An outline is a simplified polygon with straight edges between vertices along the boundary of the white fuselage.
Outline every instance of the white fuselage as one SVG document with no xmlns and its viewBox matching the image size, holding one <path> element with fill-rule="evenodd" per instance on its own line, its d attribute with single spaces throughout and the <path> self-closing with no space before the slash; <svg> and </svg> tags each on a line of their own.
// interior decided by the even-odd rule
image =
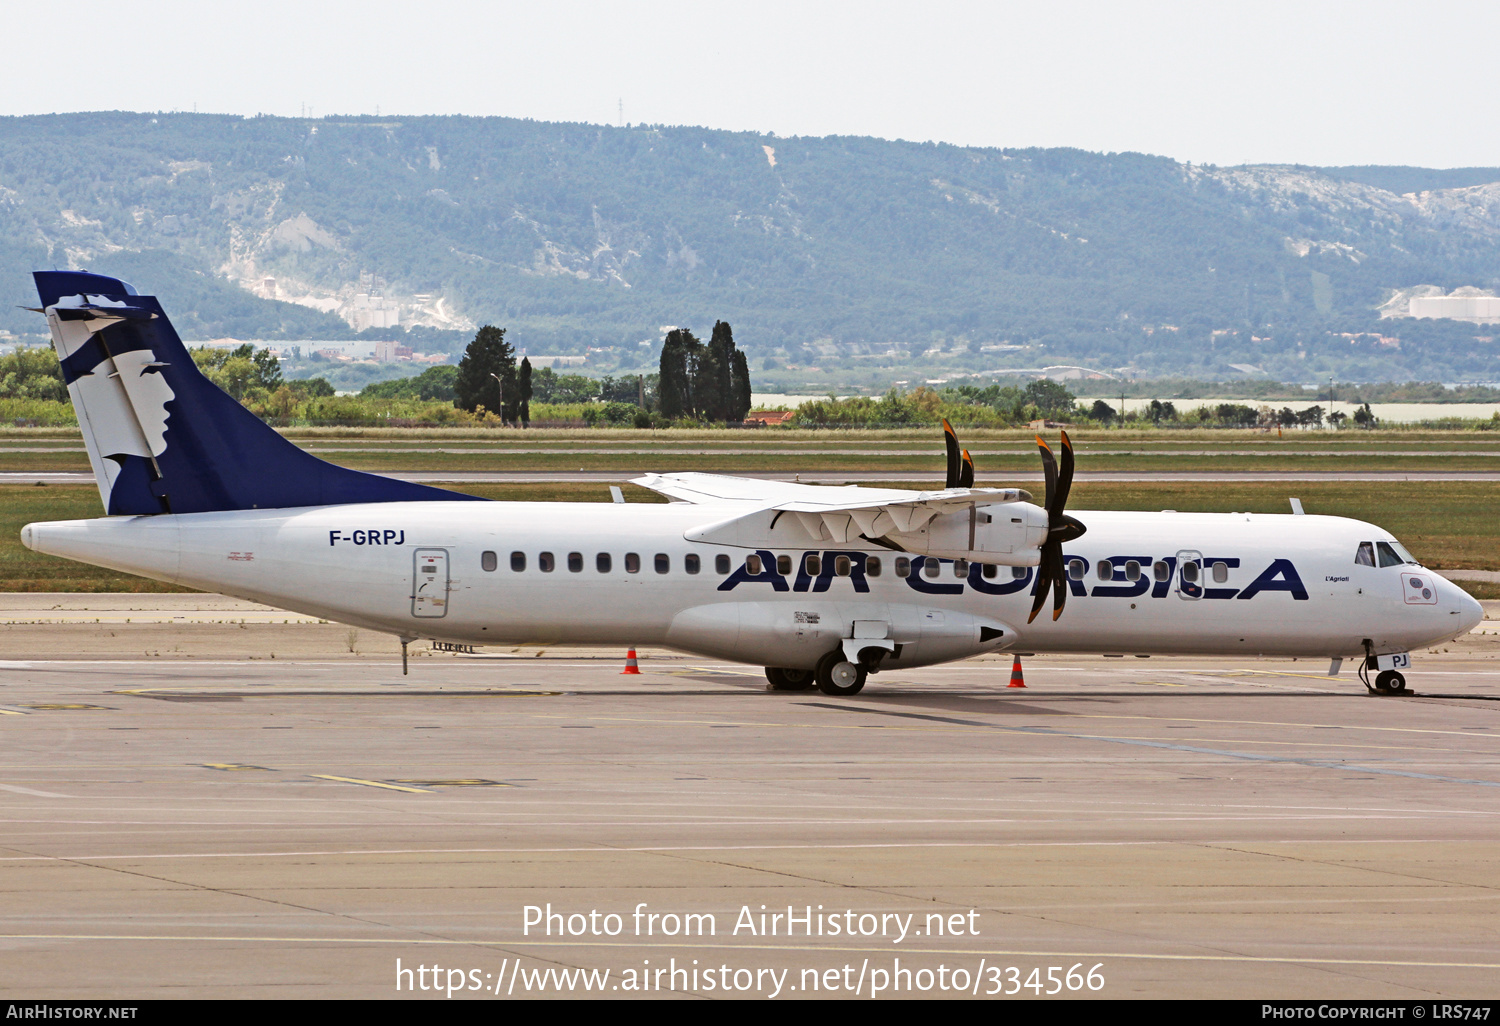
<svg viewBox="0 0 1500 1026">
<path fill-rule="evenodd" d="M 1391 539 L 1387 532 L 1356 520 L 1312 516 L 1088 511 L 1087 533 L 1064 550 L 1075 576 L 1065 612 L 1053 623 L 1050 606 L 1029 626 L 1034 570 L 1002 566 L 957 577 L 952 560 L 897 576 L 905 554 L 865 544 L 773 551 L 686 541 L 685 532 L 743 511 L 743 505 L 425 502 L 115 518 L 32 524 L 23 530 L 24 544 L 35 550 L 208 591 L 216 591 L 404 637 L 467 643 L 548 643 L 670 646 L 703 655 L 771 666 L 808 668 L 854 633 L 891 640 L 884 668 L 930 664 L 999 649 L 1116 654 L 1193 653 L 1340 657 L 1361 655 L 1367 638 L 1378 653 L 1407 651 L 1467 632 L 1484 614 L 1473 598 L 1432 572 L 1410 564 L 1377 568 L 1354 562 L 1359 543 Z M 823 564 L 817 577 L 804 572 L 809 551 Z M 1197 584 L 1184 581 L 1184 566 L 1197 562 Z M 760 573 L 747 573 L 746 556 L 760 556 Z M 1101 559 L 1114 567 L 1109 582 L 1098 578 Z"/>
</svg>

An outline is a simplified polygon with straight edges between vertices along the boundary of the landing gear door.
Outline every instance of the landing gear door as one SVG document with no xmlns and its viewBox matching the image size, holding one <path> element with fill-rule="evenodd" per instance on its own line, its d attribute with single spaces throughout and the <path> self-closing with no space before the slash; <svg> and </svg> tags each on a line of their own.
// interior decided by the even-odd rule
<svg viewBox="0 0 1500 1026">
<path fill-rule="evenodd" d="M 411 613 L 415 618 L 440 618 L 446 615 L 448 604 L 449 578 L 448 553 L 446 549 L 434 548 L 419 548 L 414 553 L 413 587 Z"/>
<path fill-rule="evenodd" d="M 1185 600 L 1197 600 L 1203 597 L 1203 579 L 1202 556 L 1200 552 L 1193 550 L 1185 550 L 1177 552 L 1178 595 Z"/>
</svg>

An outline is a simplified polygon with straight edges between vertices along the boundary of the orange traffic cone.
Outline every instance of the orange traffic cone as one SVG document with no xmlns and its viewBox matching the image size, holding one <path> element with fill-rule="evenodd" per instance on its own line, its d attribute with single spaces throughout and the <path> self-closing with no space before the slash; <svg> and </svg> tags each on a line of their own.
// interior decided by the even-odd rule
<svg viewBox="0 0 1500 1026">
<path fill-rule="evenodd" d="M 1018 654 L 1014 658 L 1010 681 L 1007 688 L 1025 688 L 1020 658 Z"/>
<path fill-rule="evenodd" d="M 630 674 L 639 675 L 641 672 L 638 666 L 636 650 L 633 647 L 628 650 L 625 669 L 621 671 L 621 675 Z"/>
</svg>

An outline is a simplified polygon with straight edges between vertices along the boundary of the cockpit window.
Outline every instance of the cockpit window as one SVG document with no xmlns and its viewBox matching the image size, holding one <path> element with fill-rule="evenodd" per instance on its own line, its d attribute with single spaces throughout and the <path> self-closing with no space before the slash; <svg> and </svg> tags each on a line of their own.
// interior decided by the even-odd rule
<svg viewBox="0 0 1500 1026">
<path fill-rule="evenodd" d="M 1409 564 L 1420 565 L 1414 556 L 1398 541 L 1392 541 L 1390 545 L 1398 555 L 1402 558 L 1403 562 Z"/>
<path fill-rule="evenodd" d="M 1379 567 L 1387 567 L 1415 561 L 1400 554 L 1392 544 L 1384 541 L 1376 542 L 1379 563 Z"/>
<path fill-rule="evenodd" d="M 1375 552 L 1373 543 L 1367 541 L 1359 543 L 1354 561 L 1356 565 L 1360 565 L 1373 567 L 1376 566 L 1375 557 Z"/>
</svg>

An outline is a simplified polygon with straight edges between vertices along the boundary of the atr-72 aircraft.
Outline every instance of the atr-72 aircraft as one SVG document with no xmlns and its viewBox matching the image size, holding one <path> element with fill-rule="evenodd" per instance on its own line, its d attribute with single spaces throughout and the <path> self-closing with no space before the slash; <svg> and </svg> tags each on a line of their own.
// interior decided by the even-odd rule
<svg viewBox="0 0 1500 1026">
<path fill-rule="evenodd" d="M 495 502 L 337 467 L 297 449 L 200 374 L 157 301 L 115 278 L 57 270 L 33 276 L 108 516 L 27 525 L 21 539 L 34 550 L 185 586 L 223 593 L 395 635 L 460 643 L 652 644 L 765 667 L 772 688 L 854 695 L 876 671 L 909 669 L 1001 650 L 1129 655 L 1194 654 L 1331 658 L 1357 657 L 1366 688 L 1402 692 L 1411 650 L 1465 634 L 1484 617 L 1480 605 L 1455 585 L 1419 564 L 1390 533 L 1362 521 L 1326 516 L 1089 511 L 1082 521 L 1064 512 L 1075 463 L 1065 435 L 1059 462 L 1039 438 L 1047 486 L 1042 506 L 1018 489 L 974 488 L 972 464 L 948 429 L 948 487 L 932 491 L 816 486 L 691 473 L 646 476 L 636 482 L 675 500 L 665 504 Z"/>
</svg>

